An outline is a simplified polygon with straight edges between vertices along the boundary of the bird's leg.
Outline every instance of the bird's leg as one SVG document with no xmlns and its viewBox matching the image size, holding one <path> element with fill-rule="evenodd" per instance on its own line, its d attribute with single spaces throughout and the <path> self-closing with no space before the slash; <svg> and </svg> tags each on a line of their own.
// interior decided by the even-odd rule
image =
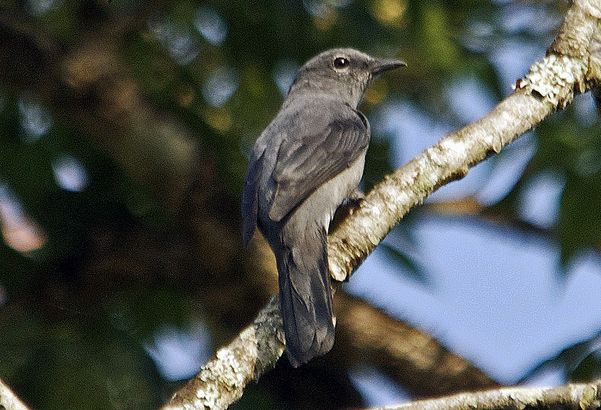
<svg viewBox="0 0 601 410">
<path fill-rule="evenodd" d="M 346 198 L 342 205 L 342 206 L 346 206 L 352 208 L 350 212 L 351 214 L 354 209 L 358 208 L 365 197 L 365 195 L 359 188 L 355 188 L 348 198 Z"/>
<path fill-rule="evenodd" d="M 365 197 L 365 195 L 362 191 L 357 188 L 355 188 L 353 192 L 347 197 L 337 209 L 334 215 L 334 217 L 330 225 L 330 232 L 334 230 L 342 220 L 343 220 L 349 215 L 350 215 L 358 208 Z"/>
</svg>

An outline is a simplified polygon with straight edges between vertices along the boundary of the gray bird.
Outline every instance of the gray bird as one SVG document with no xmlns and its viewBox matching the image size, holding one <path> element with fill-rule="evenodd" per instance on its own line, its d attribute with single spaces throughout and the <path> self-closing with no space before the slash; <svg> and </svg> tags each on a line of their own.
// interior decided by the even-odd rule
<svg viewBox="0 0 601 410">
<path fill-rule="evenodd" d="M 385 71 L 406 65 L 401 61 L 375 58 L 353 49 L 341 48 L 326 51 L 314 57 L 301 67 L 278 114 L 256 141 L 251 156 L 243 193 L 242 206 L 244 241 L 247 245 L 257 225 L 276 255 L 279 278 L 280 307 L 283 318 L 288 357 L 294 368 L 330 351 L 334 341 L 334 323 L 326 241 L 330 223 L 337 208 L 357 187 L 362 176 L 366 152 L 370 138 L 370 127 L 367 119 L 357 108 L 364 92 L 373 77 Z"/>
</svg>

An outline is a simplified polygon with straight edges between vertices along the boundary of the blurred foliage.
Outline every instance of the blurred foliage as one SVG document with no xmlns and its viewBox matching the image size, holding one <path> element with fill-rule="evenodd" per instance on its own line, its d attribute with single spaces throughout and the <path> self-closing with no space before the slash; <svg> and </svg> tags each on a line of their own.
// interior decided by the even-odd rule
<svg viewBox="0 0 601 410">
<path fill-rule="evenodd" d="M 245 158 L 253 142 L 277 110 L 296 67 L 319 51 L 336 46 L 351 46 L 376 55 L 401 57 L 409 63 L 407 70 L 380 78 L 366 94 L 362 109 L 371 117 L 380 106 L 395 100 L 407 101 L 434 120 L 457 128 L 464 123 L 446 89 L 460 78 L 471 78 L 498 100 L 510 89 L 498 59 L 499 47 L 533 46 L 542 55 L 567 4 L 563 2 L 368 0 L 241 1 L 31 0 L 7 0 L 0 5 L 0 26 L 14 20 L 56 45 L 57 66 L 34 66 L 34 72 L 50 73 L 62 68 L 60 60 L 86 42 L 98 43 L 99 50 L 117 50 L 118 62 L 134 86 L 154 113 L 154 119 L 146 125 L 149 139 L 166 118 L 189 131 L 200 153 L 194 164 L 196 177 L 183 182 L 187 190 L 200 179 L 202 196 L 176 204 L 168 203 L 148 181 L 129 172 L 128 160 L 147 174 L 156 172 L 142 147 L 128 146 L 118 137 L 137 127 L 128 123 L 136 115 L 110 117 L 122 121 L 110 136 L 104 123 L 85 127 L 76 112 L 103 111 L 85 88 L 75 109 L 63 107 L 64 87 L 53 99 L 38 85 L 27 86 L 9 76 L 0 78 L 0 215 L 3 237 L 0 247 L 0 376 L 37 409 L 154 408 L 167 397 L 173 377 L 161 372 L 145 347 L 159 330 L 171 325 L 186 330 L 200 323 L 207 324 L 219 343 L 247 319 L 226 312 L 212 313 L 207 287 L 218 287 L 219 297 L 234 304 L 252 300 L 232 287 L 219 288 L 222 276 L 238 277 L 243 267 L 221 260 L 230 254 L 215 244 L 202 248 L 208 220 L 228 232 L 237 229 L 239 195 L 246 165 Z M 537 151 L 512 191 L 490 209 L 518 221 L 521 194 L 531 177 L 550 170 L 564 178 L 559 215 L 546 234 L 560 242 L 564 264 L 580 252 L 598 248 L 601 242 L 601 146 L 593 112 L 571 107 L 536 129 Z M 390 146 L 395 135 L 376 134 L 368 155 L 365 184 L 369 188 L 391 169 Z M 239 408 L 289 407 L 284 396 L 255 386 Z M 416 277 L 427 282 L 426 274 L 391 239 L 385 249 Z M 597 353 L 589 351 L 572 375 L 576 379 L 598 376 L 601 367 Z M 214 235 L 239 254 L 241 245 L 214 229 Z M 22 49 L 13 49 L 7 58 L 19 61 Z M 126 92 L 116 105 L 128 103 Z M 174 151 L 188 149 L 174 142 Z"/>
</svg>

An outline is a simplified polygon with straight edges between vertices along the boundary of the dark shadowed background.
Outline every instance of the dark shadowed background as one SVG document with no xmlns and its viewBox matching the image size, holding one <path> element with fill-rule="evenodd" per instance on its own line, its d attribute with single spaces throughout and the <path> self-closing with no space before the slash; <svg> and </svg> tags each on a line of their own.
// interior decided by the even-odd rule
<svg viewBox="0 0 601 410">
<path fill-rule="evenodd" d="M 248 322 L 276 289 L 272 258 L 259 238 L 247 253 L 241 245 L 239 203 L 248 151 L 277 110 L 298 66 L 327 47 L 351 46 L 377 56 L 403 58 L 409 65 L 374 82 L 361 106 L 372 122 L 373 135 L 363 185 L 364 190 L 445 134 L 482 116 L 510 91 L 513 83 L 546 51 L 568 5 L 565 1 L 306 0 L 302 1 L 36 0 L 1 0 L 0 11 L 0 378 L 37 409 L 151 409 L 159 404 Z M 251 387 L 235 408 L 329 408 L 392 404 L 406 399 L 527 379 L 531 383 L 559 384 L 567 380 L 588 380 L 601 374 L 601 258 L 601 149 L 599 124 L 590 95 L 576 97 L 574 104 L 475 169 L 467 177 L 436 192 L 426 204 L 410 213 L 345 286 L 336 346 L 331 354 L 295 371 L 282 359 L 275 370 Z M 438 384 L 437 360 L 415 364 L 424 374 L 387 364 L 409 351 L 426 351 L 439 343 L 459 355 L 458 366 L 474 366 L 488 375 Z M 411 338 L 373 356 L 372 342 L 350 331 L 349 321 L 355 321 L 369 334 L 387 333 L 381 322 L 353 312 L 366 301 L 380 309 L 368 310 L 372 318 L 401 321 L 437 339 L 421 345 Z"/>
</svg>

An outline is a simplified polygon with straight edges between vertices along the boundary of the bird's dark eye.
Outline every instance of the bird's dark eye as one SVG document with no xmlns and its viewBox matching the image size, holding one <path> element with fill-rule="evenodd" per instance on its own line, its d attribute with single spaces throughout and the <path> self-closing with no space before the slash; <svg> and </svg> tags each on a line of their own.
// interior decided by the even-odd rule
<svg viewBox="0 0 601 410">
<path fill-rule="evenodd" d="M 335 68 L 337 69 L 341 69 L 347 67 L 349 64 L 349 60 L 346 58 L 342 57 L 338 57 L 336 58 L 335 58 L 333 63 Z"/>
</svg>

